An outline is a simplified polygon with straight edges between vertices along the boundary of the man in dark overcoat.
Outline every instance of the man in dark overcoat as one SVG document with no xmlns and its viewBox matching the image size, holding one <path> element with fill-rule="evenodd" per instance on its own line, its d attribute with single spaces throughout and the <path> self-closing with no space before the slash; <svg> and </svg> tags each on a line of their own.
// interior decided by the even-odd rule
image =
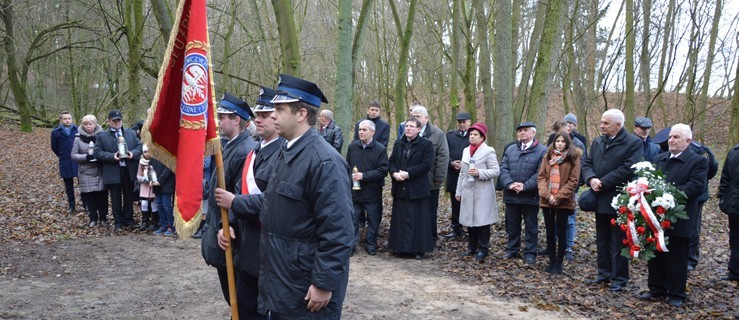
<svg viewBox="0 0 739 320">
<path fill-rule="evenodd" d="M 74 178 L 78 176 L 78 162 L 71 160 L 71 152 L 78 129 L 74 124 L 72 117 L 69 111 L 62 111 L 59 118 L 60 122 L 58 126 L 51 131 L 51 146 L 52 150 L 58 158 L 59 173 L 64 182 L 68 205 L 67 212 L 71 214 L 75 209 Z"/>
<path fill-rule="evenodd" d="M 505 149 L 501 163 L 499 178 L 504 189 L 505 217 L 505 225 L 507 237 L 507 243 L 504 258 L 509 259 L 518 257 L 521 246 L 521 236 L 522 220 L 525 224 L 523 256 L 526 264 L 533 265 L 537 256 L 539 200 L 538 183 L 538 172 L 547 149 L 536 137 L 536 127 L 533 122 L 525 121 L 516 126 L 518 142 L 511 144 Z"/>
<path fill-rule="evenodd" d="M 707 159 L 693 152 L 689 145 L 692 139 L 692 133 L 690 127 L 684 124 L 676 124 L 671 129 L 669 141 L 669 152 L 659 154 L 654 160 L 655 168 L 664 172 L 666 181 L 672 183 L 688 197 L 685 209 L 689 216 L 689 220 L 679 220 L 670 226 L 673 228 L 665 230 L 665 235 L 669 238 L 667 246 L 668 252 L 656 252 L 655 257 L 648 262 L 648 282 L 649 292 L 640 295 L 640 299 L 653 299 L 666 298 L 669 305 L 676 307 L 681 307 L 687 296 L 685 291 L 687 279 L 688 251 L 691 232 L 697 220 L 699 198 L 703 191 L 707 182 L 708 163 Z"/>
<path fill-rule="evenodd" d="M 602 135 L 593 140 L 589 154 L 583 166 L 582 173 L 586 182 L 595 193 L 597 201 L 596 218 L 597 276 L 594 280 L 587 281 L 592 284 L 601 283 L 612 283 L 608 289 L 613 292 L 619 292 L 625 289 L 629 279 L 628 260 L 621 255 L 622 241 L 625 237 L 625 233 L 619 228 L 611 225 L 610 220 L 616 217 L 616 211 L 611 206 L 611 202 L 614 196 L 618 194 L 618 188 L 632 179 L 634 172 L 631 166 L 642 159 L 642 147 L 641 140 L 634 135 L 627 133 L 624 127 L 624 113 L 617 109 L 610 109 L 603 113 L 599 126 Z"/>
<path fill-rule="evenodd" d="M 355 241 L 359 243 L 360 217 L 366 212 L 368 226 L 365 239 L 365 250 L 371 255 L 375 255 L 377 251 L 377 236 L 382 216 L 382 190 L 389 167 L 388 156 L 385 148 L 380 142 L 373 139 L 375 131 L 375 123 L 370 120 L 362 120 L 359 125 L 359 139 L 349 144 L 346 160 L 350 168 L 357 168 L 357 172 L 351 172 L 352 180 L 359 184 L 360 190 L 352 190 L 352 197 L 354 209 L 353 219 L 355 231 Z"/>
<path fill-rule="evenodd" d="M 354 237 L 352 218 L 351 183 L 347 162 L 313 129 L 322 102 L 327 103 L 326 98 L 315 83 L 284 74 L 280 78 L 274 100 L 275 110 L 272 114 L 278 134 L 288 141 L 275 162 L 271 179 L 264 193 L 264 200 L 260 218 L 262 229 L 260 241 L 259 312 L 273 319 L 340 319 L 349 276 L 349 260 Z"/>
<path fill-rule="evenodd" d="M 431 217 L 431 222 L 433 240 L 436 241 L 437 236 L 438 201 L 439 203 L 440 190 L 445 181 L 445 177 L 447 172 L 449 153 L 448 145 L 445 136 L 445 132 L 438 127 L 430 123 L 428 110 L 423 106 L 414 106 L 411 112 L 411 116 L 419 120 L 422 125 L 419 135 L 423 138 L 432 142 L 434 149 L 434 161 L 432 166 L 428 173 L 430 193 L 429 200 L 429 210 Z"/>
<path fill-rule="evenodd" d="M 221 137 L 226 139 L 226 144 L 222 145 L 223 151 L 223 167 L 226 191 L 233 192 L 241 174 L 246 156 L 257 145 L 246 128 L 253 115 L 248 103 L 226 92 L 219 103 L 217 111 L 219 119 L 218 125 Z M 215 171 L 211 177 L 208 201 L 208 211 L 203 229 L 203 235 L 201 239 L 201 253 L 206 263 L 217 269 L 220 284 L 225 301 L 230 303 L 226 262 L 224 251 L 219 247 L 217 235 L 222 226 L 221 209 L 216 202 L 215 192 L 217 184 L 218 176 Z M 242 303 L 241 299 L 237 299 L 238 303 Z M 235 279 L 238 283 L 238 274 Z M 242 310 L 241 305 L 238 310 Z"/>
<path fill-rule="evenodd" d="M 460 206 L 460 202 L 456 200 L 455 193 L 456 195 L 457 182 L 462 165 L 461 160 L 464 149 L 470 145 L 469 138 L 467 134 L 467 130 L 471 123 L 470 114 L 467 112 L 461 112 L 456 115 L 457 125 L 457 130 L 453 130 L 446 133 L 446 138 L 449 150 L 449 161 L 447 170 L 445 190 L 450 194 L 451 208 L 451 232 L 444 236 L 447 238 L 453 238 L 464 235 L 462 226 L 459 222 Z"/>
<path fill-rule="evenodd" d="M 390 125 L 385 121 L 381 119 L 381 104 L 379 100 L 372 100 L 368 103 L 367 110 L 367 115 L 366 119 L 372 121 L 375 125 L 375 132 L 373 136 L 373 140 L 381 144 L 386 148 L 389 142 Z M 362 120 L 358 120 L 355 125 L 354 136 L 353 140 L 359 140 L 359 125 Z"/>
<path fill-rule="evenodd" d="M 727 214 L 729 223 L 729 239 L 730 255 L 728 265 L 728 273 L 720 279 L 730 281 L 739 281 L 739 144 L 736 144 L 729 152 L 723 167 L 717 196 L 719 199 L 719 207 L 721 211 Z"/>
<path fill-rule="evenodd" d="M 133 215 L 134 182 L 138 171 L 138 161 L 142 154 L 142 145 L 134 130 L 124 128 L 122 124 L 122 113 L 117 110 L 110 110 L 108 117 L 108 129 L 96 135 L 94 156 L 102 165 L 104 183 L 109 192 L 115 224 L 115 231 L 120 231 L 123 226 L 135 227 Z M 119 140 L 122 136 L 128 150 L 125 158 L 119 152 Z"/>
</svg>

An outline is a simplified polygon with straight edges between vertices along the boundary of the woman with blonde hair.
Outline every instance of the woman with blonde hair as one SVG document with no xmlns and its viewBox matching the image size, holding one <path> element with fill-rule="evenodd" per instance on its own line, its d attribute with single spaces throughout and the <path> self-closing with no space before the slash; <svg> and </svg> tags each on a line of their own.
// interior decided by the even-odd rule
<svg viewBox="0 0 739 320">
<path fill-rule="evenodd" d="M 70 155 L 73 160 L 79 163 L 78 179 L 82 200 L 90 220 L 89 227 L 93 227 L 99 224 L 105 225 L 107 221 L 108 202 L 107 193 L 102 178 L 102 169 L 99 163 L 93 156 L 93 152 L 96 135 L 103 131 L 94 115 L 85 115 L 81 121 L 82 123 L 81 130 L 76 134 Z"/>
</svg>

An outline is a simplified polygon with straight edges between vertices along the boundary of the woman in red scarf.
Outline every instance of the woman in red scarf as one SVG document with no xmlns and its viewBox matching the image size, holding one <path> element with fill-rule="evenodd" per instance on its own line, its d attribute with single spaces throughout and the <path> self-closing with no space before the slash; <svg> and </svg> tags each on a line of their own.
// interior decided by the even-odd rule
<svg viewBox="0 0 739 320">
<path fill-rule="evenodd" d="M 563 261 L 565 253 L 567 219 L 569 215 L 574 213 L 575 204 L 575 195 L 577 191 L 581 167 L 580 159 L 581 153 L 580 149 L 574 147 L 567 131 L 561 131 L 555 134 L 554 139 L 542 161 L 538 176 L 538 187 L 540 198 L 540 206 L 544 215 L 547 239 L 547 249 L 549 257 L 549 264 L 544 271 L 553 274 L 560 274 L 563 270 Z"/>
</svg>

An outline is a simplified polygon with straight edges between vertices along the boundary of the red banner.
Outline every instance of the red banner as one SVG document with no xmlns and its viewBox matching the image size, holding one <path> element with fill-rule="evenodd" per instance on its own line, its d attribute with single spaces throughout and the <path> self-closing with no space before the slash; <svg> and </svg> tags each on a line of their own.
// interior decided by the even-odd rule
<svg viewBox="0 0 739 320">
<path fill-rule="evenodd" d="M 160 68 L 157 89 L 142 132 L 144 141 L 148 144 L 152 155 L 177 173 L 174 210 L 176 230 L 181 237 L 190 237 L 198 227 L 200 222 L 204 156 L 208 156 L 219 148 L 219 144 L 215 119 L 215 102 L 206 10 L 206 0 L 180 0 L 174 25 L 163 62 Z"/>
</svg>

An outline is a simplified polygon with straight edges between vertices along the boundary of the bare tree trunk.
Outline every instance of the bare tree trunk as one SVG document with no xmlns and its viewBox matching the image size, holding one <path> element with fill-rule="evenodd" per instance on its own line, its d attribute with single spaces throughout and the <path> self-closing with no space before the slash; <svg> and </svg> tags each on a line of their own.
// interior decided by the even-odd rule
<svg viewBox="0 0 739 320">
<path fill-rule="evenodd" d="M 353 93 L 353 76 L 352 72 L 353 68 L 352 41 L 352 0 L 339 0 L 338 21 L 338 28 L 336 72 L 336 88 L 334 100 L 334 113 L 337 115 L 335 119 L 340 127 L 344 128 L 344 135 L 345 145 L 353 139 L 353 126 L 351 122 L 352 117 Z M 343 148 L 344 153 L 348 148 Z"/>
<path fill-rule="evenodd" d="M 472 30 L 473 20 L 474 8 L 469 8 L 467 15 L 463 12 L 465 32 L 465 42 L 466 56 L 465 67 L 463 75 L 465 110 L 470 113 L 476 113 L 477 90 L 476 75 L 476 70 L 477 60 L 475 54 L 475 47 L 473 43 L 472 35 L 473 29 Z"/>
<path fill-rule="evenodd" d="M 503 5 L 504 7 L 511 8 L 512 11 L 508 8 L 506 12 L 510 11 L 512 12 L 510 22 L 512 32 L 511 35 L 511 48 L 512 54 L 510 58 L 510 66 L 514 75 L 517 69 L 518 65 L 518 58 L 519 36 L 519 26 L 521 19 L 521 7 L 525 1 L 513 1 L 513 5 L 511 6 L 507 3 Z M 497 18 L 498 9 L 501 9 L 497 6 L 499 1 L 493 1 L 496 8 L 495 12 Z M 508 19 L 507 17 L 502 19 Z"/>
<path fill-rule="evenodd" d="M 13 94 L 20 118 L 20 132 L 32 132 L 32 125 L 31 112 L 26 91 L 26 83 L 20 80 L 19 72 L 17 62 L 14 26 L 13 0 L 3 0 L 0 14 L 4 24 L 5 33 L 4 40 L 5 57 L 10 87 Z"/>
<path fill-rule="evenodd" d="M 302 61 L 298 39 L 298 33 L 296 27 L 291 0 L 272 0 L 273 8 L 277 24 L 280 41 L 280 45 L 282 57 L 282 72 L 301 78 Z"/>
<path fill-rule="evenodd" d="M 456 115 L 459 110 L 460 103 L 459 100 L 459 75 L 460 53 L 460 34 L 461 30 L 460 11 L 460 0 L 452 0 L 452 22 L 451 41 L 452 39 L 451 48 L 452 53 L 451 62 L 450 83 L 450 106 L 452 115 Z M 473 115 L 474 120 L 475 115 Z"/>
<path fill-rule="evenodd" d="M 529 102 L 526 121 L 535 121 L 538 125 L 546 127 L 546 107 L 550 89 L 553 81 L 553 66 L 556 66 L 558 62 L 558 56 L 557 51 L 561 42 L 561 22 L 563 7 L 566 7 L 567 0 L 550 0 L 544 24 L 544 28 L 540 42 L 541 43 L 537 54 L 537 62 L 531 89 L 531 98 Z"/>
<path fill-rule="evenodd" d="M 685 94 L 687 101 L 686 106 L 689 116 L 684 120 L 690 123 L 692 128 L 694 127 L 696 114 L 695 93 L 695 88 L 697 75 L 698 61 L 698 57 L 700 45 L 700 31 L 698 27 L 699 20 L 698 22 L 697 12 L 699 11 L 698 0 L 694 0 L 691 2 L 690 13 L 691 29 L 690 33 L 688 57 L 687 78 Z"/>
<path fill-rule="evenodd" d="M 125 25 L 128 44 L 128 90 L 127 95 L 129 107 L 126 113 L 127 123 L 132 123 L 139 119 L 140 113 L 142 107 L 140 99 L 141 95 L 140 84 L 140 76 L 142 52 L 144 22 L 143 11 L 143 0 L 127 0 L 125 13 L 126 15 Z"/>
<path fill-rule="evenodd" d="M 236 16 L 237 0 L 231 0 L 229 4 L 229 9 L 227 12 L 229 20 L 226 25 L 226 32 L 223 36 L 223 46 L 221 66 L 222 73 L 221 76 L 220 91 L 227 92 L 234 94 L 238 94 L 235 91 L 236 89 L 231 81 L 231 73 L 230 69 L 231 64 L 230 62 L 232 53 L 231 50 L 232 38 L 237 17 Z"/>
<path fill-rule="evenodd" d="M 512 60 L 515 59 L 511 56 L 516 50 L 511 48 L 514 42 L 511 37 L 512 31 L 517 29 L 516 25 L 512 25 L 512 10 L 510 1 L 494 1 L 495 11 L 494 55 L 494 66 L 495 76 L 493 80 L 496 93 L 495 95 L 496 115 L 495 119 L 486 119 L 489 125 L 497 124 L 493 136 L 493 145 L 495 149 L 498 160 L 502 160 L 503 150 L 504 146 L 513 138 L 514 129 L 513 114 L 513 71 Z M 489 128 L 494 128 L 494 126 L 489 126 Z"/>
<path fill-rule="evenodd" d="M 643 96 L 642 101 L 648 101 L 651 95 L 650 90 L 650 68 L 651 66 L 649 44 L 650 46 L 651 16 L 651 0 L 642 0 L 642 16 L 643 16 L 640 59 L 640 90 Z"/>
<path fill-rule="evenodd" d="M 400 24 L 400 20 L 395 5 L 394 0 L 390 0 L 389 2 L 394 18 L 400 42 L 400 55 L 398 59 L 397 77 L 395 84 L 395 104 L 396 120 L 398 124 L 404 120 L 402 115 L 405 115 L 406 103 L 406 84 L 408 68 L 408 61 L 410 45 L 410 41 L 413 33 L 413 26 L 418 0 L 411 0 L 408 12 L 405 29 Z"/>
<path fill-rule="evenodd" d="M 169 8 L 165 0 L 150 0 L 152 10 L 157 21 L 163 41 L 165 49 L 169 38 L 173 24 Z"/>
<path fill-rule="evenodd" d="M 626 12 L 625 17 L 626 21 L 625 26 L 626 37 L 625 60 L 625 105 L 624 107 L 625 123 L 629 124 L 632 123 L 635 118 L 635 81 L 634 60 L 635 44 L 634 5 L 633 0 L 626 0 Z"/>
<path fill-rule="evenodd" d="M 541 36 L 544 26 L 544 21 L 547 14 L 548 3 L 540 2 L 537 7 L 537 13 L 534 28 L 531 33 L 529 41 L 529 49 L 526 56 L 523 67 L 522 74 L 514 101 L 513 116 L 514 124 L 519 123 L 524 116 L 525 112 L 525 107 L 528 101 L 528 96 L 529 82 L 539 48 Z"/>
<path fill-rule="evenodd" d="M 702 86 L 697 106 L 698 116 L 693 130 L 698 132 L 697 139 L 702 141 L 705 135 L 706 119 L 708 92 L 708 90 L 713 63 L 717 36 L 719 27 L 719 21 L 721 16 L 722 4 L 722 0 L 716 0 L 715 8 L 712 26 L 711 28 L 709 41 L 708 54 L 706 58 L 706 63 Z M 701 128 L 698 130 L 694 129 Z"/>
<path fill-rule="evenodd" d="M 731 114 L 730 127 L 729 140 L 729 148 L 730 148 L 739 143 L 739 130 L 735 129 L 739 127 L 739 93 L 739 74 L 739 59 L 737 59 L 736 75 L 734 81 L 734 93 L 731 105 Z"/>
<path fill-rule="evenodd" d="M 664 86 L 667 80 L 667 75 L 669 71 L 665 72 L 667 61 L 669 48 L 669 44 L 672 38 L 672 33 L 675 10 L 675 0 L 669 0 L 668 9 L 665 19 L 663 40 L 660 59 L 658 81 L 659 81 L 657 93 L 656 91 L 657 106 L 661 112 L 663 117 L 667 116 L 666 112 L 663 91 L 664 93 Z M 648 109 L 646 114 L 650 114 L 650 110 Z"/>
<path fill-rule="evenodd" d="M 480 80 L 482 85 L 483 97 L 483 107 L 485 112 L 486 118 L 490 123 L 493 118 L 494 120 L 493 104 L 494 106 L 491 78 L 491 56 L 488 41 L 488 21 L 483 1 L 481 0 L 474 0 L 473 5 L 475 8 L 475 12 L 477 24 L 477 36 L 480 50 L 479 55 L 479 64 Z"/>
</svg>

